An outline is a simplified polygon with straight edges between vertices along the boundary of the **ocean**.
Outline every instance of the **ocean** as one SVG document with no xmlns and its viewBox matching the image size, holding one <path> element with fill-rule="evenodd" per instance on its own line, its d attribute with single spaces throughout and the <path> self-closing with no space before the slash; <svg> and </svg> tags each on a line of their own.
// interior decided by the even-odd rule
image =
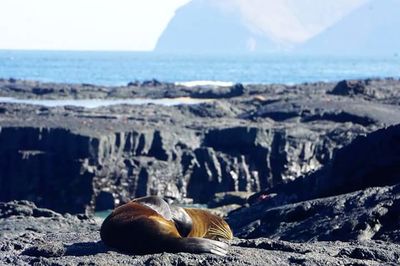
<svg viewBox="0 0 400 266">
<path fill-rule="evenodd" d="M 18 51 L 0 50 L 0 78 L 17 78 L 53 82 L 86 83 L 101 85 L 125 85 L 129 82 L 137 80 L 142 81 L 154 78 L 161 81 L 180 83 L 190 86 L 198 84 L 204 84 L 213 83 L 225 85 L 238 82 L 247 84 L 252 83 L 276 83 L 293 84 L 306 82 L 327 81 L 338 81 L 344 79 L 355 79 L 379 77 L 400 77 L 400 56 L 382 57 L 366 57 L 356 56 L 352 57 L 273 55 L 184 55 L 160 54 L 148 52 L 94 52 L 50 51 Z"/>
</svg>

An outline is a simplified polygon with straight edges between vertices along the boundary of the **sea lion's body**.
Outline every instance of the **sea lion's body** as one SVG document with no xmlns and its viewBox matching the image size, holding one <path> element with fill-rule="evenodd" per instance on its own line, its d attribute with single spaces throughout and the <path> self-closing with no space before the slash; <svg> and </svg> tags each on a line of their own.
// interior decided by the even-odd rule
<svg viewBox="0 0 400 266">
<path fill-rule="evenodd" d="M 169 206 L 165 201 L 158 197 L 144 197 L 129 202 L 115 209 L 104 221 L 101 227 L 101 239 L 107 245 L 126 253 L 140 254 L 144 254 L 164 252 L 180 252 L 203 253 L 207 252 L 219 255 L 225 255 L 227 251 L 227 244 L 215 240 L 222 239 L 232 239 L 232 233 L 226 222 L 221 218 L 206 211 L 197 209 L 188 209 L 175 206 Z"/>
</svg>

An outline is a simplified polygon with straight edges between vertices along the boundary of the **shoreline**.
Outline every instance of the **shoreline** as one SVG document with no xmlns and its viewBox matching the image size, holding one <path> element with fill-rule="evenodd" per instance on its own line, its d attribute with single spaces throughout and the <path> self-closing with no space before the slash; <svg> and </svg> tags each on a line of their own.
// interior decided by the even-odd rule
<svg viewBox="0 0 400 266">
<path fill-rule="evenodd" d="M 332 90 L 338 83 L 345 81 L 351 83 L 359 83 L 363 86 L 368 86 L 369 83 L 383 84 L 383 88 L 390 86 L 396 86 L 400 78 L 390 77 L 385 78 L 377 78 L 355 79 L 335 81 L 303 82 L 304 83 L 282 84 L 277 83 L 269 84 L 256 84 L 228 83 L 212 82 L 208 84 L 201 80 L 199 84 L 190 83 L 186 86 L 180 82 L 172 83 L 159 81 L 155 79 L 140 82 L 138 81 L 130 82 L 124 86 L 110 86 L 96 85 L 84 83 L 66 83 L 44 82 L 33 80 L 23 80 L 11 78 L 8 79 L 0 78 L 0 97 L 12 97 L 18 99 L 43 99 L 52 100 L 56 99 L 65 100 L 69 99 L 73 100 L 86 99 L 111 99 L 115 100 L 122 99 L 156 99 L 167 98 L 165 99 L 178 98 L 207 99 L 220 99 L 251 95 L 262 93 L 267 90 L 273 90 L 279 87 L 283 90 L 294 89 L 301 87 L 308 89 L 318 89 L 322 91 Z"/>
</svg>

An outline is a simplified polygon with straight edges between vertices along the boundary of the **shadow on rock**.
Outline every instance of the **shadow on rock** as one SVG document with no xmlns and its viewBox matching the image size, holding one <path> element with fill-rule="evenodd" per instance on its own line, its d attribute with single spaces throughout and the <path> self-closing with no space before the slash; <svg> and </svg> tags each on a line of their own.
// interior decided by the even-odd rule
<svg viewBox="0 0 400 266">
<path fill-rule="evenodd" d="M 42 257 L 49 258 L 53 257 L 72 256 L 84 256 L 95 255 L 101 253 L 106 253 L 109 249 L 100 241 L 96 242 L 86 242 L 76 243 L 69 245 L 64 245 L 61 243 L 43 244 L 32 246 L 24 250 L 21 254 L 32 257 Z"/>
<path fill-rule="evenodd" d="M 95 255 L 101 253 L 105 253 L 109 250 L 104 244 L 101 240 L 97 242 L 89 242 L 73 243 L 75 244 L 65 246 L 65 256 L 86 256 Z"/>
</svg>

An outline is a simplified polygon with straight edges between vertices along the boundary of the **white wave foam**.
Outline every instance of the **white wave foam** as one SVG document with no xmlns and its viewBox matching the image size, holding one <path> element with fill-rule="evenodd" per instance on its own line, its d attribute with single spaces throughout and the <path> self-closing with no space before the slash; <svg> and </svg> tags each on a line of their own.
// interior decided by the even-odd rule
<svg viewBox="0 0 400 266">
<path fill-rule="evenodd" d="M 175 85 L 178 85 L 187 87 L 206 86 L 227 87 L 229 87 L 235 84 L 232 82 L 221 81 L 203 80 L 198 80 L 196 81 L 179 82 L 175 82 Z"/>
</svg>

